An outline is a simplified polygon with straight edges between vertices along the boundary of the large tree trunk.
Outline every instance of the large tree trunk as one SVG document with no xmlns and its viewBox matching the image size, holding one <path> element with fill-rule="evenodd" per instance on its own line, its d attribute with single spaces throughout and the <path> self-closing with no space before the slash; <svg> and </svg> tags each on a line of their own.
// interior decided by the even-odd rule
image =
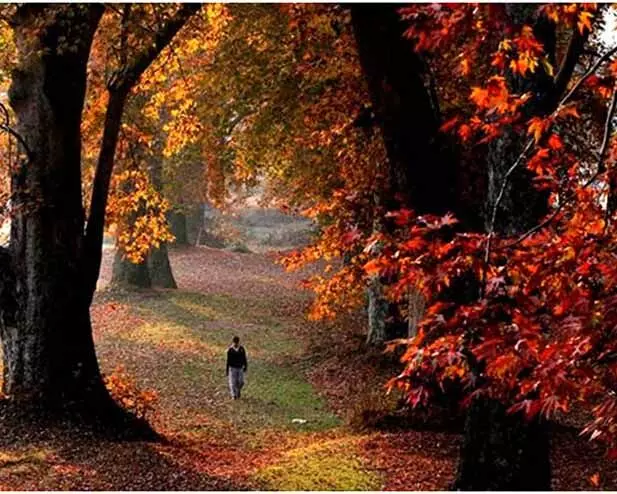
<svg viewBox="0 0 617 494">
<path fill-rule="evenodd" d="M 438 131 L 439 125 L 439 111 L 431 91 L 426 66 L 413 50 L 411 43 L 403 37 L 405 26 L 397 12 L 399 6 L 391 4 L 371 5 L 353 5 L 351 9 L 353 27 L 361 64 L 367 81 L 375 120 L 382 133 L 387 154 L 388 162 L 384 171 L 385 186 L 379 186 L 375 199 L 375 208 L 384 210 L 377 214 L 383 219 L 386 212 L 403 207 L 410 207 L 420 212 L 442 213 L 453 209 L 454 168 L 444 155 Z M 389 281 L 373 278 L 367 290 L 369 334 L 368 343 L 381 344 L 384 340 L 407 335 L 407 328 L 397 315 L 399 311 L 383 298 L 383 284 Z M 375 223 L 375 232 L 392 229 L 393 225 L 383 221 Z M 436 193 L 435 184 L 439 184 L 440 193 Z"/>
<path fill-rule="evenodd" d="M 480 491 L 487 490 L 524 490 L 529 491 L 550 490 L 551 482 L 549 447 L 549 440 L 545 424 L 538 421 L 527 422 L 520 414 L 507 414 L 505 406 L 495 400 L 477 399 L 471 405 L 465 425 L 465 436 L 463 452 L 460 459 L 458 476 L 455 485 L 455 489 Z"/>
<path fill-rule="evenodd" d="M 474 400 L 467 413 L 464 439 L 455 487 L 462 490 L 551 490 L 550 451 L 548 425 L 541 419 L 526 420 L 521 414 L 509 415 L 502 404 L 489 398 L 483 397 Z M 492 226 L 496 233 L 511 235 L 519 234 L 534 226 L 547 212 L 547 195 L 533 188 L 531 174 L 524 166 L 516 170 L 509 181 L 502 199 L 495 224 L 491 225 L 492 210 L 502 185 L 507 170 L 521 153 L 529 136 L 507 129 L 503 136 L 490 144 L 487 157 L 488 183 L 486 226 L 487 230 Z M 510 76 L 508 82 L 512 90 L 522 93 L 530 90 L 536 97 L 524 110 L 526 116 L 545 115 L 554 109 L 563 88 L 540 67 L 533 76 L 525 78 Z M 536 37 L 543 42 L 550 61 L 554 65 L 555 35 L 555 26 L 543 16 L 536 17 L 537 8 L 531 5 L 517 4 L 507 6 L 507 11 L 513 23 L 533 25 Z M 480 376 L 483 370 L 478 365 L 477 371 Z"/>
<path fill-rule="evenodd" d="M 12 184 L 14 215 L 12 219 L 10 251 L 3 256 L 5 264 L 9 263 L 10 281 L 5 281 L 0 332 L 4 353 L 4 372 L 3 391 L 14 400 L 26 403 L 47 405 L 107 397 L 94 350 L 89 312 L 89 298 L 85 295 L 81 252 L 84 224 L 81 189 L 80 156 L 81 152 L 80 127 L 86 84 L 86 66 L 93 35 L 103 11 L 102 5 L 85 5 L 55 6 L 25 5 L 17 8 L 13 33 L 20 53 L 9 94 L 10 103 L 17 117 L 17 130 L 27 145 L 28 158 L 21 161 L 12 172 Z M 71 49 L 62 48 L 63 39 L 72 41 Z"/>
<path fill-rule="evenodd" d="M 411 207 L 421 213 L 444 213 L 454 209 L 455 168 L 454 163 L 445 156 L 444 143 L 438 131 L 440 124 L 439 110 L 436 99 L 430 88 L 431 80 L 425 64 L 413 50 L 413 45 L 403 35 L 407 27 L 398 14 L 399 5 L 393 4 L 358 4 L 351 8 L 353 28 L 362 68 L 366 78 L 376 123 L 381 129 L 387 153 L 386 188 L 380 201 L 387 210 L 403 206 Z M 439 193 L 426 184 L 439 184 Z"/>
</svg>

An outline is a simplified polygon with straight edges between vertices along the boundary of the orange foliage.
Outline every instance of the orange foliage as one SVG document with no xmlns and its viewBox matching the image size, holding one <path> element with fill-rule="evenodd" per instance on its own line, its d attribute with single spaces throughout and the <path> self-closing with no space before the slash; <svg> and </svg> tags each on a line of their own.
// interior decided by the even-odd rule
<svg viewBox="0 0 617 494">
<path fill-rule="evenodd" d="M 110 197 L 108 208 L 107 219 L 109 227 L 114 228 L 117 235 L 117 243 L 124 256 L 132 262 L 138 263 L 144 260 L 151 248 L 158 248 L 162 242 L 174 241 L 174 237 L 169 231 L 165 214 L 169 209 L 169 203 L 154 189 L 145 173 L 135 170 L 131 170 L 114 175 L 112 185 L 114 192 Z"/>
<path fill-rule="evenodd" d="M 150 419 L 155 412 L 155 408 L 157 400 L 157 396 L 156 392 L 149 390 L 143 390 L 139 389 L 134 379 L 128 375 L 124 367 L 118 366 L 111 374 L 104 376 L 104 382 L 107 389 L 115 401 L 124 408 L 139 418 Z"/>
</svg>

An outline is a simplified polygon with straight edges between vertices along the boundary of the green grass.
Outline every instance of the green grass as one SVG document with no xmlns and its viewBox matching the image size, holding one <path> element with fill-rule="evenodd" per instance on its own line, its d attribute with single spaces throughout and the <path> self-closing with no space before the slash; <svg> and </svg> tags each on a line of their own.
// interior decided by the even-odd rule
<svg viewBox="0 0 617 494">
<path fill-rule="evenodd" d="M 255 480 L 266 489 L 292 491 L 329 490 L 343 491 L 354 490 L 381 490 L 383 482 L 380 476 L 368 470 L 365 464 L 354 452 L 354 445 L 347 441 L 327 441 L 292 450 L 284 455 L 277 463 L 264 467 L 254 475 Z"/>
<path fill-rule="evenodd" d="M 115 297 L 117 302 L 127 304 L 145 322 L 122 332 L 107 336 L 109 345 L 124 348 L 123 353 L 134 360 L 131 366 L 138 374 L 143 367 L 148 369 L 144 382 L 151 383 L 159 392 L 161 410 L 165 410 L 165 426 L 206 444 L 221 442 L 263 455 L 265 445 L 276 450 L 268 462 L 250 473 L 247 482 L 256 488 L 272 490 L 380 490 L 383 484 L 382 475 L 371 470 L 362 458 L 358 438 L 350 434 L 307 379 L 304 358 L 307 350 L 295 333 L 298 324 L 302 324 L 302 313 L 291 319 L 281 317 L 275 300 L 194 293 L 177 290 L 172 292 L 108 293 L 103 298 Z M 226 349 L 233 334 L 238 334 L 246 346 L 249 358 L 249 367 L 241 400 L 235 401 L 229 397 L 224 370 Z M 293 422 L 300 418 L 304 423 Z"/>
<path fill-rule="evenodd" d="M 149 376 L 149 381 L 156 383 L 166 379 L 180 392 L 198 389 L 206 397 L 214 397 L 203 411 L 219 418 L 228 420 L 245 432 L 255 433 L 261 430 L 312 431 L 326 430 L 340 425 L 340 419 L 327 409 L 325 402 L 318 396 L 297 363 L 304 350 L 291 330 L 290 322 L 276 318 L 266 300 L 175 291 L 175 292 L 107 294 L 120 302 L 130 304 L 132 308 L 145 322 L 137 327 L 127 328 L 126 332 L 115 336 L 125 345 L 132 344 L 149 347 L 152 358 L 162 358 L 165 367 L 154 366 L 154 372 L 163 374 Z M 225 352 L 232 334 L 238 334 L 246 346 L 249 359 L 249 368 L 242 400 L 234 402 L 228 398 L 224 367 Z M 293 418 L 305 420 L 303 424 L 293 423 Z"/>
</svg>

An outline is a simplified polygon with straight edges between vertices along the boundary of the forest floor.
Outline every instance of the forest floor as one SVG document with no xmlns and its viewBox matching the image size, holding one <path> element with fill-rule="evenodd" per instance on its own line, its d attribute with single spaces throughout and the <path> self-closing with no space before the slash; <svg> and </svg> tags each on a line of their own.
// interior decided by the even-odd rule
<svg viewBox="0 0 617 494">
<path fill-rule="evenodd" d="M 308 322 L 304 316 L 311 295 L 297 286 L 301 275 L 285 273 L 270 255 L 237 253 L 206 248 L 172 249 L 171 260 L 179 290 L 122 293 L 105 291 L 110 274 L 111 251 L 106 251 L 99 292 L 92 309 L 96 345 L 103 372 L 110 375 L 120 366 L 142 389 L 156 391 L 157 399 L 153 425 L 168 441 L 160 443 L 116 442 L 78 434 L 35 438 L 13 437 L 10 431 L 0 430 L 0 490 L 223 490 L 227 489 L 298 490 L 447 490 L 455 475 L 460 433 L 450 430 L 360 430 L 350 426 L 362 411 L 383 402 L 384 371 L 369 361 L 382 362 L 380 355 L 362 354 L 362 327 L 349 321 L 333 325 Z M 578 437 L 575 431 L 563 429 L 553 434 L 553 488 L 561 490 L 617 489 L 617 467 L 603 458 L 602 448 Z M 234 333 L 240 336 L 250 358 L 243 399 L 234 402 L 228 395 L 225 373 L 225 350 Z"/>
</svg>

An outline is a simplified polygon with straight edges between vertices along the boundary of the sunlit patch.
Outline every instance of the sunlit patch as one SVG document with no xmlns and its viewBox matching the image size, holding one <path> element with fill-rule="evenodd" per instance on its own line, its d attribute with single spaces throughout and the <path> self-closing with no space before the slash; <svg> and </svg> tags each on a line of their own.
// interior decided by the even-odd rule
<svg viewBox="0 0 617 494">
<path fill-rule="evenodd" d="M 268 489 L 283 490 L 381 490 L 383 483 L 381 477 L 370 470 L 358 451 L 359 440 L 352 437 L 321 442 L 294 449 L 284 454 L 278 462 L 257 471 L 254 475 L 255 480 Z"/>
<path fill-rule="evenodd" d="M 185 297 L 179 297 L 173 296 L 168 300 L 177 306 L 182 308 L 188 311 L 195 316 L 208 320 L 219 319 L 222 314 L 210 305 L 205 304 L 190 300 Z"/>
<path fill-rule="evenodd" d="M 154 345 L 162 350 L 170 350 L 190 355 L 198 355 L 204 357 L 214 357 L 221 354 L 225 351 L 225 347 L 219 345 L 207 343 L 196 337 L 192 331 L 183 326 L 154 322 L 152 323 L 145 323 L 121 336 L 123 339 L 137 343 L 145 343 Z"/>
<path fill-rule="evenodd" d="M 53 451 L 49 449 L 38 448 L 36 449 L 30 449 L 23 451 L 0 451 L 0 480 L 4 475 L 33 473 L 46 465 L 53 456 Z"/>
</svg>

